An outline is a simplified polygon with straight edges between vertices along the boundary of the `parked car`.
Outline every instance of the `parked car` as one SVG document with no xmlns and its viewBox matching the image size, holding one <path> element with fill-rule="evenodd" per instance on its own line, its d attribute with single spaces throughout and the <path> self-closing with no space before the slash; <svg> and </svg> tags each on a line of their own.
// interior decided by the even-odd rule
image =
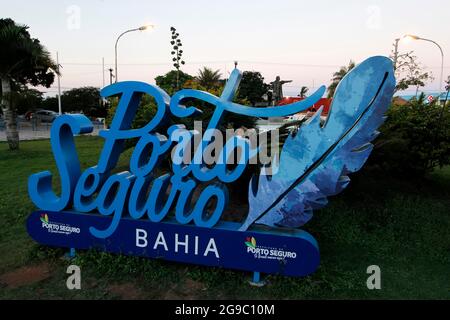
<svg viewBox="0 0 450 320">
<path fill-rule="evenodd" d="M 94 124 L 99 125 L 103 125 L 105 121 L 105 118 L 94 118 L 93 121 Z"/>
<path fill-rule="evenodd" d="M 40 111 L 35 112 L 33 117 L 34 117 L 42 122 L 53 122 L 59 114 L 53 111 L 49 110 L 38 110 Z"/>
<path fill-rule="evenodd" d="M 26 112 L 24 116 L 27 121 L 30 121 L 34 113 L 31 111 L 27 111 L 29 112 Z"/>
</svg>

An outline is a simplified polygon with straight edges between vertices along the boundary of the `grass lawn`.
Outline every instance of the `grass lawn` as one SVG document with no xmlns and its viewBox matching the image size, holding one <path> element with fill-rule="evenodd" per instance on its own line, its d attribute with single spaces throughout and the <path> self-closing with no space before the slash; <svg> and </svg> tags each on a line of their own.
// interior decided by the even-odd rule
<svg viewBox="0 0 450 320">
<path fill-rule="evenodd" d="M 66 299 L 83 298 L 92 299 L 129 298 L 133 299 L 210 298 L 251 299 L 255 298 L 294 299 L 313 299 L 317 298 L 334 299 L 410 299 L 415 298 L 450 299 L 450 167 L 435 171 L 425 179 L 419 180 L 408 177 L 398 180 L 367 169 L 351 177 L 353 181 L 344 193 L 331 199 L 330 206 L 315 212 L 315 218 L 304 228 L 318 240 L 322 258 L 321 264 L 316 274 L 303 278 L 292 278 L 277 276 L 266 276 L 267 286 L 260 288 L 251 287 L 246 283 L 250 278 L 250 273 L 106 254 L 92 251 L 79 253 L 75 262 L 63 260 L 64 250 L 47 248 L 35 244 L 25 232 L 25 218 L 35 209 L 27 194 L 27 177 L 33 173 L 45 170 L 56 171 L 48 140 L 29 142 L 22 142 L 20 151 L 10 152 L 4 142 L 0 144 L 0 268 L 0 299 L 20 298 L 31 299 L 61 298 Z M 96 164 L 103 140 L 95 137 L 77 138 L 78 153 L 83 167 Z M 70 291 L 66 288 L 66 267 L 73 263 L 82 267 L 82 290 Z M 367 267 L 371 265 L 379 265 L 382 273 L 382 290 L 368 290 L 366 286 Z M 121 159 L 121 166 L 126 169 L 127 159 Z"/>
</svg>

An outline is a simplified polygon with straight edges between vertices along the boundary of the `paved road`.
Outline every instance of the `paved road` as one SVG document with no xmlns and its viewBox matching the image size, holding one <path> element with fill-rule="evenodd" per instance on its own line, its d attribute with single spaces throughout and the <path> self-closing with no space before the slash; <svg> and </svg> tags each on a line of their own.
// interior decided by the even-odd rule
<svg viewBox="0 0 450 320">
<path fill-rule="evenodd" d="M 19 127 L 19 137 L 21 141 L 33 140 L 42 139 L 49 139 L 50 135 L 50 124 L 44 124 L 38 127 L 38 130 L 34 130 L 31 126 L 21 124 Z M 6 141 L 6 133 L 3 127 L 0 130 L 0 141 Z M 104 128 L 100 125 L 94 125 L 94 132 L 90 135 L 98 135 L 99 130 Z"/>
<path fill-rule="evenodd" d="M 34 130 L 31 126 L 21 124 L 19 127 L 19 137 L 21 141 L 35 140 L 42 139 L 49 139 L 50 135 L 50 124 L 44 124 L 39 126 L 38 130 Z M 283 122 L 272 123 L 261 121 L 262 122 L 257 124 L 257 128 L 262 132 L 266 131 L 273 130 L 281 126 Z M 4 128 L 0 128 L 0 142 L 6 141 L 6 133 Z M 94 125 L 94 132 L 90 135 L 98 135 L 99 130 L 104 128 L 100 125 Z"/>
</svg>

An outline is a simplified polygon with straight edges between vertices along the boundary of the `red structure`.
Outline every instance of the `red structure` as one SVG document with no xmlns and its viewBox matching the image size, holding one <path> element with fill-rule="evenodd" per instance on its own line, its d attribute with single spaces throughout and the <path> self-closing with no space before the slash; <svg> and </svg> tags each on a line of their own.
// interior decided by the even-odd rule
<svg viewBox="0 0 450 320">
<path fill-rule="evenodd" d="M 318 110 L 323 105 L 323 109 L 322 116 L 327 116 L 329 112 L 332 99 L 326 98 L 321 98 L 319 101 L 308 109 L 302 112 L 314 112 Z M 304 98 L 296 97 L 285 97 L 279 102 L 277 106 L 281 106 L 286 105 L 303 100 L 304 100 Z"/>
</svg>

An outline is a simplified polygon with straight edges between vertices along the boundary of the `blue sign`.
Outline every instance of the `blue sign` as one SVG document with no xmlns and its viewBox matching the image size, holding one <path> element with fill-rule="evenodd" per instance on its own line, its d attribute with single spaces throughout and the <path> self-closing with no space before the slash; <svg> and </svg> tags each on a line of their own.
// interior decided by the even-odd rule
<svg viewBox="0 0 450 320">
<path fill-rule="evenodd" d="M 46 171 L 31 175 L 28 187 L 30 198 L 40 210 L 30 215 L 27 222 L 28 233 L 38 242 L 47 245 L 83 249 L 94 248 L 110 252 L 212 266 L 293 276 L 303 276 L 314 272 L 319 264 L 319 250 L 315 239 L 305 231 L 299 229 L 311 219 L 313 210 L 326 206 L 327 197 L 341 192 L 349 183 L 348 174 L 360 170 L 373 148 L 371 142 L 376 136 L 392 97 L 395 84 L 392 62 L 386 57 L 371 57 L 356 67 L 339 83 L 326 123 L 320 123 L 321 109 L 285 140 L 276 170 L 269 176 L 265 167 L 252 178 L 249 188 L 249 212 L 242 223 L 223 222 L 221 218 L 229 200 L 227 184 L 236 181 L 246 169 L 250 160 L 261 152 L 248 139 L 235 135 L 221 144 L 214 164 L 206 163 L 205 156 L 216 141 L 215 133 L 224 115 L 230 113 L 253 117 L 279 117 L 292 115 L 307 109 L 321 98 L 325 90 L 323 86 L 305 100 L 281 107 L 255 108 L 232 103 L 240 82 L 242 74 L 237 70 L 233 71 L 220 97 L 199 90 L 184 89 L 170 96 L 158 87 L 140 82 L 122 82 L 104 88 L 101 93 L 103 97 L 119 96 L 119 103 L 109 129 L 100 132 L 104 144 L 97 165 L 82 171 L 74 142 L 74 136 L 92 132 L 94 126 L 85 115 L 64 115 L 57 118 L 51 127 L 51 144 L 60 179 L 61 189 L 57 194 L 52 189 L 52 172 Z M 195 99 L 207 102 L 216 108 L 204 134 L 200 138 L 198 132 L 179 125 L 170 126 L 164 133 L 161 128 L 170 115 L 180 118 L 192 117 L 202 111 L 188 104 Z M 157 112 L 151 121 L 140 129 L 130 129 L 143 93 L 151 96 L 156 100 Z M 130 160 L 129 171 L 112 174 L 127 139 L 138 139 Z M 171 161 L 171 172 L 156 177 L 155 170 L 162 161 Z M 235 156 L 238 150 L 237 162 L 230 166 L 227 161 Z M 199 139 L 194 152 L 191 147 L 195 139 Z"/>
</svg>

